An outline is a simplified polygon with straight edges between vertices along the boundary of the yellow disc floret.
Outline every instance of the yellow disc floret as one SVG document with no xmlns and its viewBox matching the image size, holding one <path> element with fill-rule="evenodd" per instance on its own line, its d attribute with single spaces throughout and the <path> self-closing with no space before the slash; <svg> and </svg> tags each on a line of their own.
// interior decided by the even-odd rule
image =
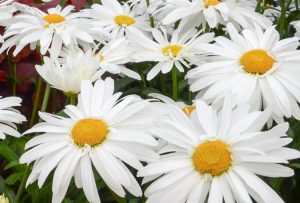
<svg viewBox="0 0 300 203">
<path fill-rule="evenodd" d="M 190 116 L 191 114 L 196 108 L 195 106 L 187 106 L 183 108 L 182 107 L 183 112 L 187 115 Z"/>
<path fill-rule="evenodd" d="M 106 123 L 101 120 L 97 119 L 88 118 L 80 120 L 79 120 L 74 126 L 71 132 L 71 135 L 75 143 L 80 146 L 83 146 L 87 144 L 91 146 L 94 146 L 100 144 L 106 137 L 108 132 L 108 128 Z"/>
<path fill-rule="evenodd" d="M 101 63 L 104 59 L 105 58 L 104 55 L 101 54 L 100 57 L 100 61 Z"/>
<path fill-rule="evenodd" d="M 218 5 L 220 3 L 222 3 L 218 0 L 205 0 L 205 7 L 208 8 L 208 7 Z"/>
<path fill-rule="evenodd" d="M 162 49 L 162 53 L 167 56 L 168 54 L 169 56 L 171 52 L 172 54 L 172 56 L 177 57 L 177 56 L 182 49 L 182 46 L 176 45 L 170 45 L 168 46 L 167 46 Z"/>
<path fill-rule="evenodd" d="M 50 24 L 54 24 L 64 22 L 65 20 L 66 19 L 62 16 L 58 14 L 51 14 L 47 15 L 42 19 L 48 22 L 49 23 L 43 26 L 47 28 L 48 27 L 49 27 Z"/>
<path fill-rule="evenodd" d="M 231 154 L 229 150 L 229 146 L 223 142 L 221 141 L 208 141 L 199 145 L 196 149 L 192 158 L 195 168 L 202 174 L 209 174 L 212 176 L 216 176 L 220 175 L 228 170 L 232 163 Z"/>
<path fill-rule="evenodd" d="M 125 15 L 117 15 L 119 16 L 115 16 L 114 20 L 116 21 L 114 22 L 120 26 L 124 26 L 123 25 L 129 26 L 133 24 L 135 24 L 136 20 L 135 22 L 135 19 L 129 16 Z"/>
<path fill-rule="evenodd" d="M 259 49 L 254 49 L 256 50 L 247 51 L 249 52 L 244 53 L 240 59 L 240 63 L 245 71 L 252 74 L 259 74 L 261 75 L 265 73 L 272 68 L 274 63 L 276 62 L 273 57 L 269 55 L 267 51 Z"/>
</svg>

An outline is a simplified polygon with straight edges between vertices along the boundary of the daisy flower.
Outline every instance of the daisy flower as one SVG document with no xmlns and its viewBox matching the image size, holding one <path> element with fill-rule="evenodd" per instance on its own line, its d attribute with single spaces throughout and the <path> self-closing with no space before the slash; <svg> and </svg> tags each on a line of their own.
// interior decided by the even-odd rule
<svg viewBox="0 0 300 203">
<path fill-rule="evenodd" d="M 99 60 L 99 63 L 101 75 L 105 72 L 108 72 L 112 74 L 122 74 L 135 79 L 140 80 L 141 80 L 141 78 L 139 74 L 127 68 L 126 68 L 124 64 L 131 62 L 131 57 L 132 51 L 131 46 L 128 41 L 124 38 L 118 38 L 120 39 L 115 39 L 110 41 L 109 43 L 105 43 L 98 53 L 97 56 Z"/>
<path fill-rule="evenodd" d="M 15 3 L 14 6 L 22 12 L 12 18 L 6 28 L 4 36 L 5 41 L 0 50 L 1 54 L 4 50 L 17 46 L 12 54 L 17 55 L 28 43 L 33 50 L 38 46 L 39 46 L 41 54 L 44 55 L 49 51 L 54 58 L 58 56 L 63 45 L 68 46 L 72 44 L 78 44 L 93 43 L 93 38 L 88 32 L 91 26 L 78 18 L 78 14 L 74 13 L 71 13 L 75 6 L 67 6 L 62 9 L 59 5 L 55 8 L 48 9 L 48 12 L 46 13 L 36 8 L 27 6 L 22 4 Z"/>
<path fill-rule="evenodd" d="M 287 123 L 281 124 L 268 131 L 260 131 L 270 115 L 270 109 L 263 112 L 258 111 L 249 113 L 247 108 L 232 109 L 230 100 L 226 99 L 223 109 L 218 113 L 201 100 L 197 100 L 195 113 L 190 120 L 180 109 L 170 105 L 167 109 L 170 118 L 162 118 L 152 132 L 169 143 L 162 152 L 161 159 L 151 163 L 139 170 L 138 175 L 146 178 L 145 182 L 155 179 L 145 191 L 148 203 L 156 202 L 189 203 L 206 203 L 215 203 L 232 202 L 252 203 L 252 198 L 257 202 L 274 202 L 279 203 L 284 201 L 272 189 L 257 176 L 276 177 L 288 177 L 294 174 L 293 170 L 283 165 L 291 159 L 300 158 L 300 151 L 284 147 L 293 140 L 285 135 L 289 127 Z"/>
<path fill-rule="evenodd" d="M 78 49 L 76 51 L 70 52 L 63 58 L 54 58 L 44 57 L 44 65 L 36 65 L 36 69 L 40 76 L 48 83 L 54 88 L 58 89 L 62 91 L 68 95 L 77 95 L 80 91 L 80 85 L 83 80 L 88 80 L 93 82 L 102 77 L 99 71 L 99 62 L 98 58 L 94 56 L 94 52 L 90 51 L 84 52 Z"/>
<path fill-rule="evenodd" d="M 202 56 L 202 52 L 200 48 L 203 44 L 208 43 L 212 41 L 214 37 L 214 33 L 209 33 L 201 34 L 201 31 L 197 31 L 196 29 L 191 29 L 183 33 L 184 25 L 182 25 L 172 33 L 172 36 L 169 36 L 167 32 L 164 28 L 158 29 L 153 29 L 152 33 L 154 40 L 151 39 L 142 33 L 140 32 L 132 32 L 128 35 L 129 39 L 133 42 L 134 50 L 137 53 L 132 56 L 136 62 L 149 61 L 153 61 L 158 62 L 150 71 L 147 75 L 147 80 L 153 79 L 160 71 L 165 74 L 171 71 L 174 65 L 180 72 L 184 72 L 184 68 L 182 64 L 189 69 L 189 63 L 198 60 Z"/>
<path fill-rule="evenodd" d="M 26 120 L 26 118 L 18 111 L 12 108 L 12 107 L 21 106 L 21 98 L 17 97 L 8 97 L 2 98 L 0 95 L 0 139 L 5 139 L 7 134 L 8 135 L 15 137 L 20 137 L 21 135 L 17 130 L 17 126 L 14 124 L 19 124 Z"/>
<path fill-rule="evenodd" d="M 142 15 L 138 6 L 134 6 L 131 8 L 126 2 L 122 5 L 116 0 L 101 0 L 102 5 L 98 4 L 93 4 L 91 9 L 87 9 L 83 11 L 86 17 L 90 19 L 90 23 L 94 25 L 96 30 L 103 29 L 108 32 L 111 33 L 112 39 L 122 37 L 126 34 L 125 31 L 130 30 L 138 30 L 145 31 L 150 29 L 149 15 L 145 11 Z"/>
<path fill-rule="evenodd" d="M 20 162 L 28 164 L 35 161 L 32 171 L 27 181 L 27 185 L 37 180 L 40 188 L 42 186 L 52 170 L 54 170 L 52 189 L 53 195 L 52 202 L 58 203 L 62 201 L 66 193 L 71 180 L 74 175 L 76 187 L 82 188 L 89 202 L 100 203 L 98 192 L 95 181 L 93 167 L 112 191 L 123 198 L 126 195 L 125 190 L 135 196 L 142 196 L 142 191 L 138 183 L 125 164 L 139 170 L 142 166 L 139 160 L 145 161 L 154 160 L 158 158 L 156 154 L 148 148 L 156 145 L 157 141 L 147 133 L 145 129 L 139 128 L 139 123 L 143 124 L 144 120 L 139 114 L 148 104 L 147 100 L 143 100 L 137 96 L 132 95 L 119 99 L 122 93 L 113 93 L 114 89 L 114 82 L 110 77 L 105 80 L 98 80 L 93 87 L 90 81 L 84 81 L 82 84 L 77 106 L 67 105 L 64 111 L 68 117 L 63 117 L 46 113 L 40 113 L 40 116 L 45 122 L 36 125 L 32 128 L 25 132 L 25 134 L 42 132 L 40 133 L 44 133 L 30 140 L 26 145 L 27 152 L 20 157 Z"/>
<path fill-rule="evenodd" d="M 298 38 L 290 38 L 279 40 L 279 33 L 272 27 L 268 28 L 264 33 L 258 26 L 255 30 L 244 29 L 240 35 L 232 24 L 227 24 L 227 30 L 230 36 L 231 40 L 221 36 L 215 39 L 216 43 L 202 46 L 203 49 L 212 54 L 215 61 L 203 64 L 188 72 L 187 77 L 189 80 L 191 92 L 200 91 L 198 96 L 207 102 L 217 106 L 224 98 L 226 94 L 232 95 L 235 99 L 236 104 L 248 103 L 254 111 L 263 108 L 272 107 L 272 117 L 277 123 L 284 122 L 283 117 L 294 117 L 300 120 L 300 110 L 297 103 L 300 102 L 300 80 L 299 82 L 300 72 L 298 67 L 300 60 L 300 55 Z M 272 121 L 270 118 L 269 126 Z"/>
<path fill-rule="evenodd" d="M 247 27 L 254 26 L 252 25 L 257 24 L 264 28 L 265 28 L 273 24 L 266 17 L 245 7 L 235 0 L 227 0 L 223 1 L 215 0 L 177 0 L 175 1 L 171 0 L 167 0 L 162 2 L 162 6 L 165 6 L 169 11 L 169 7 L 173 7 L 172 11 L 167 13 L 167 14 L 162 21 L 163 24 L 170 24 L 182 19 L 184 19 L 184 21 L 194 25 L 195 27 L 202 24 L 204 27 L 207 22 L 210 28 L 214 28 L 221 24 L 226 24 L 227 22 L 231 22 L 238 26 Z"/>
</svg>

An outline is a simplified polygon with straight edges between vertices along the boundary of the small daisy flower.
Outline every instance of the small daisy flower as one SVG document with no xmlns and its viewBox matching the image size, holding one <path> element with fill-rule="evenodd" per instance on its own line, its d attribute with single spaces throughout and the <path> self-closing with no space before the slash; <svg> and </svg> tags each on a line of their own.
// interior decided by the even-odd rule
<svg viewBox="0 0 300 203">
<path fill-rule="evenodd" d="M 258 111 L 250 113 L 244 108 L 232 110 L 231 100 L 227 99 L 220 113 L 218 113 L 201 100 L 197 100 L 195 113 L 190 120 L 180 109 L 171 105 L 167 108 L 170 118 L 161 118 L 158 127 L 153 129 L 152 133 L 170 143 L 161 150 L 162 155 L 160 160 L 150 163 L 138 172 L 138 176 L 145 177 L 144 183 L 155 179 L 145 191 L 148 203 L 161 202 L 186 203 L 206 203 L 215 203 L 232 202 L 251 203 L 253 198 L 256 202 L 270 203 L 269 202 L 283 203 L 282 199 L 264 182 L 257 176 L 276 177 L 288 177 L 294 175 L 293 170 L 281 164 L 287 164 L 290 159 L 300 158 L 300 151 L 284 147 L 293 140 L 286 135 L 289 125 L 285 123 L 279 125 L 268 131 L 260 131 L 270 115 L 270 109 L 263 112 Z"/>
<path fill-rule="evenodd" d="M 21 103 L 22 99 L 18 97 L 8 97 L 2 98 L 0 95 L 0 139 L 5 139 L 7 134 L 8 135 L 15 137 L 20 137 L 21 135 L 17 130 L 17 126 L 14 124 L 19 124 L 27 120 L 26 119 L 19 111 L 18 111 L 12 108 L 12 107 L 21 106 Z"/>
<path fill-rule="evenodd" d="M 188 72 L 187 77 L 189 80 L 191 91 L 200 91 L 198 96 L 207 102 L 217 106 L 224 98 L 227 93 L 233 96 L 236 104 L 248 103 L 254 111 L 263 108 L 272 107 L 272 117 L 277 123 L 284 122 L 283 117 L 294 117 L 300 121 L 300 109 L 297 103 L 300 103 L 300 80 L 299 82 L 300 72 L 298 66 L 300 59 L 300 55 L 298 38 L 289 38 L 280 40 L 278 32 L 272 26 L 264 32 L 258 27 L 254 30 L 245 29 L 240 35 L 232 24 L 228 24 L 227 29 L 230 36 L 231 40 L 221 36 L 215 39 L 216 43 L 203 46 L 201 47 L 211 54 L 215 61 L 203 64 Z M 273 121 L 271 118 L 269 124 Z"/>
<path fill-rule="evenodd" d="M 5 41 L 0 50 L 2 52 L 15 46 L 14 55 L 17 55 L 28 43 L 33 50 L 38 46 L 39 46 L 41 54 L 44 55 L 49 51 L 54 58 L 58 56 L 63 45 L 68 46 L 72 44 L 78 44 L 93 43 L 93 37 L 88 32 L 91 26 L 89 24 L 85 23 L 78 18 L 78 14 L 74 13 L 71 13 L 75 6 L 67 6 L 63 9 L 59 6 L 49 9 L 47 13 L 44 12 L 36 8 L 27 6 L 22 4 L 14 3 L 17 9 L 21 11 L 21 13 L 15 16 L 9 21 L 9 25 L 7 25 L 4 37 Z"/>
<path fill-rule="evenodd" d="M 138 30 L 145 31 L 150 29 L 149 14 L 147 14 L 145 9 L 142 15 L 138 6 L 134 6 L 131 8 L 126 2 L 122 5 L 116 0 L 101 0 L 102 5 L 98 4 L 93 4 L 91 9 L 87 9 L 83 11 L 86 17 L 90 19 L 90 23 L 94 25 L 96 30 L 103 29 L 111 34 L 111 39 L 122 37 L 126 34 L 125 31 L 129 30 L 133 30 L 137 29 Z"/>
<path fill-rule="evenodd" d="M 68 54 L 63 58 L 54 58 L 44 57 L 44 65 L 36 65 L 36 69 L 40 76 L 48 83 L 54 88 L 58 89 L 62 91 L 68 95 L 77 95 L 80 91 L 80 85 L 83 80 L 88 80 L 93 82 L 102 77 L 99 71 L 99 62 L 98 58 L 94 56 L 94 52 L 90 50 L 83 52 L 82 50 L 76 49 L 76 51 L 73 51 L 72 54 Z"/>
<path fill-rule="evenodd" d="M 99 63 L 101 75 L 105 72 L 108 72 L 112 74 L 122 74 L 135 79 L 140 80 L 142 80 L 141 79 L 140 75 L 132 70 L 128 69 L 124 64 L 131 62 L 131 57 L 132 51 L 131 46 L 128 41 L 124 38 L 121 38 L 112 40 L 108 43 L 104 43 L 104 45 L 100 50 L 97 55 L 98 59 L 99 59 Z"/>
<path fill-rule="evenodd" d="M 225 24 L 231 22 L 238 26 L 247 27 L 252 27 L 257 24 L 264 28 L 265 28 L 273 24 L 266 17 L 247 8 L 244 8 L 244 5 L 239 4 L 236 0 L 227 0 L 223 1 L 217 0 L 179 0 L 175 1 L 171 0 L 163 1 L 162 6 L 165 6 L 167 10 L 173 8 L 171 12 L 168 12 L 164 19 L 162 21 L 163 24 L 168 24 L 173 23 L 179 20 L 184 19 L 184 21 L 194 25 L 195 27 L 201 25 L 205 26 L 206 22 L 210 28 L 214 28 L 221 24 Z M 163 12 L 163 9 L 160 10 Z"/>
<path fill-rule="evenodd" d="M 189 69 L 189 63 L 192 63 L 197 60 L 202 56 L 203 51 L 200 50 L 201 45 L 212 41 L 214 37 L 214 33 L 209 33 L 201 34 L 201 31 L 197 31 L 196 29 L 192 29 L 185 32 L 183 32 L 185 26 L 181 26 L 173 32 L 171 37 L 169 36 L 164 28 L 158 29 L 153 29 L 152 33 L 154 40 L 149 38 L 140 32 L 132 32 L 128 35 L 129 39 L 133 42 L 134 50 L 137 53 L 133 55 L 133 59 L 137 62 L 148 61 L 154 61 L 158 62 L 150 71 L 147 75 L 147 80 L 153 79 L 160 71 L 164 74 L 170 72 L 174 65 L 180 72 L 184 71 L 183 65 Z"/>
<path fill-rule="evenodd" d="M 139 115 L 142 110 L 148 106 L 148 102 L 136 96 L 132 95 L 120 99 L 121 93 L 113 93 L 114 89 L 114 82 L 110 77 L 104 81 L 98 80 L 93 87 L 90 81 L 84 81 L 82 84 L 77 106 L 67 105 L 64 111 L 68 117 L 63 117 L 41 112 L 39 115 L 45 122 L 36 125 L 32 128 L 24 133 L 44 133 L 30 140 L 26 145 L 27 152 L 20 157 L 20 162 L 28 164 L 35 161 L 32 171 L 27 181 L 27 185 L 37 180 L 39 187 L 43 185 L 52 170 L 54 170 L 52 189 L 53 194 L 52 203 L 59 203 L 63 200 L 73 175 L 77 187 L 82 188 L 89 202 L 100 203 L 100 199 L 98 193 L 94 176 L 93 167 L 110 189 L 119 196 L 124 197 L 126 193 L 125 190 L 135 196 L 142 196 L 142 191 L 138 183 L 127 166 L 128 165 L 136 169 L 142 168 L 142 164 L 138 161 L 148 161 L 158 159 L 157 155 L 149 148 L 156 145 L 157 141 L 146 132 L 145 128 L 140 128 L 139 123 L 143 124 L 143 116 Z"/>
</svg>

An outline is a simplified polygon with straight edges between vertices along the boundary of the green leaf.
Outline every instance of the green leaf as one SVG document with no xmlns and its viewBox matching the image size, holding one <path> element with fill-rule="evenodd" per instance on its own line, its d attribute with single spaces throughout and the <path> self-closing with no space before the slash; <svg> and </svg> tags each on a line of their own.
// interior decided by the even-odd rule
<svg viewBox="0 0 300 203">
<path fill-rule="evenodd" d="M 62 7 L 66 6 L 64 5 L 69 1 L 67 0 L 61 0 L 59 3 L 60 6 Z"/>
<path fill-rule="evenodd" d="M 21 180 L 23 176 L 24 172 L 18 172 L 20 173 L 15 173 L 11 175 L 7 178 L 5 182 L 6 182 L 6 184 L 10 185 L 14 185 L 17 181 L 21 181 Z"/>
<path fill-rule="evenodd" d="M 296 169 L 300 169 L 300 163 L 293 163 L 289 164 L 289 166 Z"/>
<path fill-rule="evenodd" d="M 124 77 L 122 78 L 116 82 L 115 89 L 117 91 L 118 91 L 124 88 L 128 85 L 137 80 L 128 77 Z"/>
<path fill-rule="evenodd" d="M 12 161 L 8 164 L 5 166 L 4 170 L 6 170 L 12 168 L 16 166 L 20 166 L 20 165 L 19 161 L 15 160 L 13 161 Z"/>
<path fill-rule="evenodd" d="M 180 93 L 184 90 L 184 87 L 185 89 L 188 85 L 188 81 L 186 80 L 181 80 L 178 85 L 178 89 Z"/>
<path fill-rule="evenodd" d="M 11 161 L 18 160 L 18 156 L 15 153 L 5 142 L 1 141 L 0 142 L 0 156 L 9 161 Z"/>
<path fill-rule="evenodd" d="M 145 96 L 147 96 L 151 93 L 156 93 L 163 94 L 158 90 L 154 88 L 148 87 L 147 88 L 143 88 L 141 93 Z"/>
<path fill-rule="evenodd" d="M 293 10 L 287 18 L 287 23 L 289 23 L 293 21 L 300 20 L 300 10 L 295 10 L 294 12 Z"/>
</svg>

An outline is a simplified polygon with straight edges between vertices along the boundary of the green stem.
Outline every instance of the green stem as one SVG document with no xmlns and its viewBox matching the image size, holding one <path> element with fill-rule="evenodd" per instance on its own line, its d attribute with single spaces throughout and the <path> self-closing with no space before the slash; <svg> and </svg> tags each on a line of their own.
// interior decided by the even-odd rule
<svg viewBox="0 0 300 203">
<path fill-rule="evenodd" d="M 17 76 L 16 63 L 13 63 L 12 67 L 13 75 L 13 96 L 17 95 L 16 94 L 17 79 Z"/>
<path fill-rule="evenodd" d="M 41 110 L 42 112 L 46 111 L 48 105 L 49 97 L 51 89 L 50 85 L 47 83 L 46 89 L 44 95 L 42 106 Z"/>
<path fill-rule="evenodd" d="M 47 82 L 47 84 L 44 95 L 43 100 L 42 106 L 41 108 L 41 112 L 45 112 L 47 108 L 49 99 L 49 97 L 51 89 L 49 84 Z M 41 122 L 41 119 L 39 119 L 39 122 Z"/>
<path fill-rule="evenodd" d="M 192 93 L 188 88 L 188 100 L 191 104 L 192 100 Z"/>
<path fill-rule="evenodd" d="M 178 86 L 177 82 L 178 84 L 177 77 L 177 70 L 175 66 L 174 66 L 172 70 L 172 77 L 173 93 L 173 100 L 176 101 L 178 100 Z"/>
<path fill-rule="evenodd" d="M 148 87 L 147 86 L 146 80 L 144 74 L 143 75 L 142 71 L 140 71 L 140 74 L 142 82 L 144 88 Z"/>
<path fill-rule="evenodd" d="M 286 16 L 287 6 L 289 6 L 291 2 L 291 0 L 288 1 L 286 5 L 284 0 L 279 1 L 281 2 L 281 14 L 279 18 L 279 20 L 277 26 L 281 39 L 284 35 L 286 20 Z"/>
<path fill-rule="evenodd" d="M 25 188 L 27 177 L 29 176 L 30 170 L 30 165 L 27 165 L 23 176 L 19 187 L 18 190 L 15 201 L 15 203 L 19 203 L 21 196 Z"/>
<path fill-rule="evenodd" d="M 29 126 L 32 127 L 34 123 L 37 112 L 39 101 L 41 91 L 42 83 L 42 79 L 40 76 L 37 81 L 37 85 L 34 103 L 33 110 L 31 115 L 30 124 Z"/>
<path fill-rule="evenodd" d="M 154 27 L 154 19 L 152 15 L 150 13 L 149 15 L 150 21 L 150 25 L 153 29 Z M 149 7 L 150 3 L 149 0 L 146 0 L 147 7 Z"/>
<path fill-rule="evenodd" d="M 257 1 L 257 2 L 255 10 L 256 12 L 261 13 L 261 6 L 262 0 L 261 0 Z"/>
<path fill-rule="evenodd" d="M 295 0 L 295 4 L 296 10 L 299 10 L 299 4 L 298 0 Z"/>
<path fill-rule="evenodd" d="M 70 104 L 72 105 L 76 105 L 76 95 L 71 95 L 69 96 L 70 100 Z"/>
<path fill-rule="evenodd" d="M 164 74 L 162 72 L 160 75 L 160 76 L 161 91 L 162 91 L 165 96 L 167 92 L 166 83 L 166 78 Z"/>
</svg>

